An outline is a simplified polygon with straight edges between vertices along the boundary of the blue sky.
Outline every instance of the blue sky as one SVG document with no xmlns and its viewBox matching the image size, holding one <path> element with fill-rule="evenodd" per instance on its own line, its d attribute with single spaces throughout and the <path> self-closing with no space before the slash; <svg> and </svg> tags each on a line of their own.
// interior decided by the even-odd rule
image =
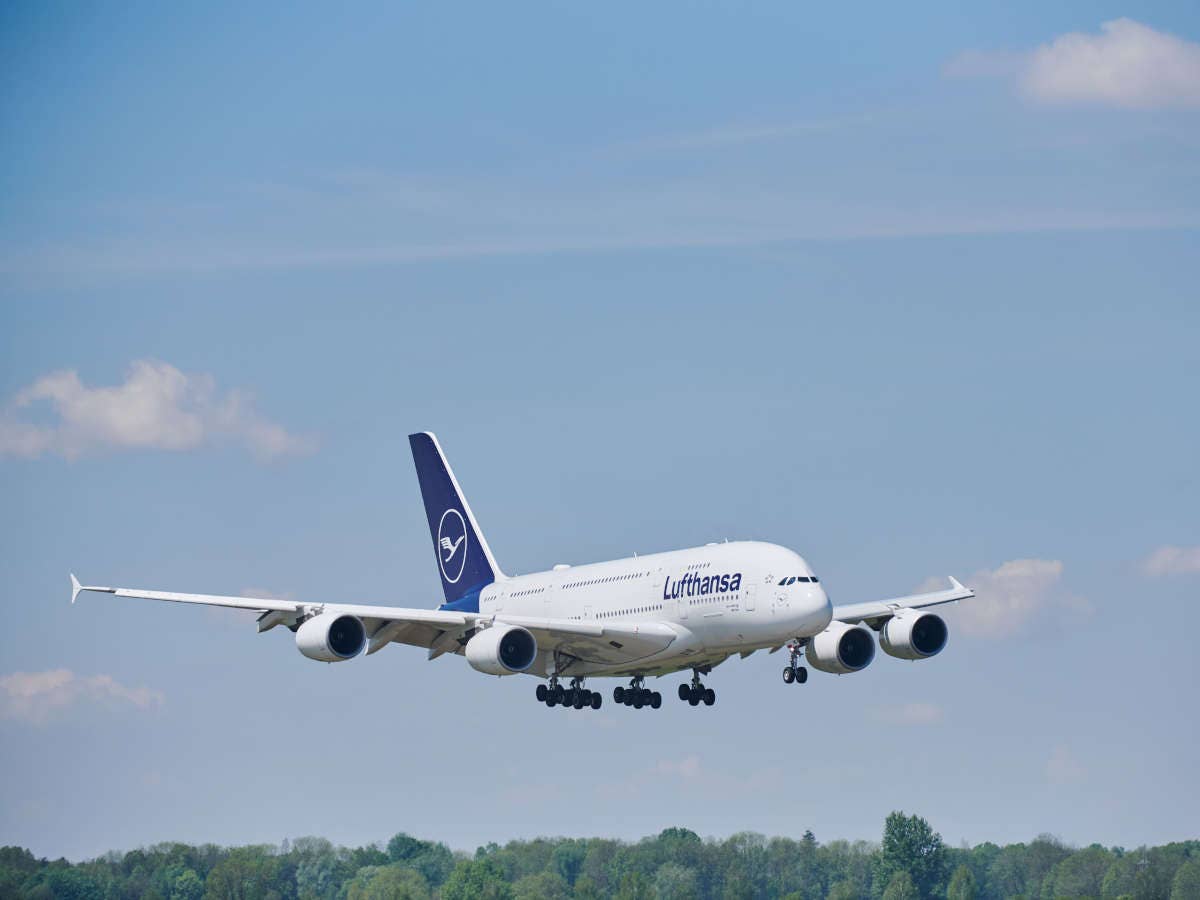
<svg viewBox="0 0 1200 900">
<path fill-rule="evenodd" d="M 271 841 L 312 833 L 357 843 L 404 830 L 461 846 L 536 834 L 640 836 L 677 823 L 714 836 L 741 831 L 875 839 L 890 809 L 920 811 L 949 841 L 1026 840 L 1040 832 L 1128 846 L 1196 836 L 1194 607 L 1200 587 L 1199 305 L 1200 99 L 1188 73 L 1199 71 L 1200 12 L 1191 4 L 1065 4 L 966 10 L 955 4 L 818 11 L 785 5 L 573 6 L 301 9 L 8 7 L 0 16 L 0 497 L 0 795 L 0 841 L 73 858 L 160 840 Z M 405 434 L 436 430 L 503 567 L 512 573 L 730 538 L 773 539 L 805 554 L 839 603 L 895 596 L 950 572 L 980 589 L 978 605 L 953 611 L 947 653 L 921 665 L 881 657 L 865 673 L 784 688 L 776 656 L 730 662 L 713 673 L 718 707 L 569 714 L 534 704 L 532 679 L 495 680 L 405 647 L 332 668 L 301 658 L 287 633 L 255 634 L 252 617 L 93 596 L 68 606 L 67 571 L 96 582 L 162 589 L 433 606 L 440 594 Z"/>
</svg>

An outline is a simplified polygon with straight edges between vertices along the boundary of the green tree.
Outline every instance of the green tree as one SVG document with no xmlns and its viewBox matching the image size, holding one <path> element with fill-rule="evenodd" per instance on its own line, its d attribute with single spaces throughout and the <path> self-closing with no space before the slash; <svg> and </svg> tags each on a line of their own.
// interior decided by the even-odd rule
<svg viewBox="0 0 1200 900">
<path fill-rule="evenodd" d="M 975 876 L 971 868 L 964 864 L 958 867 L 951 878 L 947 892 L 947 900 L 976 900 L 978 887 Z"/>
<path fill-rule="evenodd" d="M 571 889 L 563 877 L 556 872 L 548 871 L 524 876 L 513 885 L 513 892 L 514 900 L 569 900 L 572 895 Z"/>
<path fill-rule="evenodd" d="M 1173 878 L 1170 896 L 1170 900 L 1193 900 L 1200 897 L 1200 860 L 1194 859 L 1180 865 Z"/>
<path fill-rule="evenodd" d="M 854 883 L 849 881 L 840 881 L 833 885 L 826 897 L 826 900 L 860 900 L 860 895 L 858 890 Z"/>
<path fill-rule="evenodd" d="M 698 879 L 695 869 L 672 862 L 667 862 L 659 867 L 654 877 L 654 888 L 658 900 L 694 900 L 700 896 Z"/>
<path fill-rule="evenodd" d="M 269 900 L 273 894 L 282 893 L 274 890 L 281 861 L 271 853 L 271 848 L 263 846 L 249 846 L 231 849 L 226 857 L 214 866 L 207 877 L 205 896 L 211 900 Z"/>
<path fill-rule="evenodd" d="M 876 862 L 874 884 L 877 895 L 884 891 L 897 872 L 907 872 L 919 895 L 925 898 L 937 894 L 944 880 L 946 851 L 940 835 L 933 831 L 926 820 L 916 815 L 908 816 L 901 812 L 892 812 L 886 819 L 883 840 Z"/>
<path fill-rule="evenodd" d="M 204 883 L 197 873 L 190 868 L 186 868 L 171 877 L 169 888 L 169 900 L 200 900 L 204 895 L 205 888 Z"/>
<path fill-rule="evenodd" d="M 587 845 L 585 841 L 573 840 L 560 841 L 552 852 L 552 866 L 557 873 L 569 886 L 574 884 L 582 870 L 587 852 Z"/>
<path fill-rule="evenodd" d="M 895 871 L 882 895 L 883 900 L 920 900 L 920 895 L 910 874 L 904 869 Z"/>
<path fill-rule="evenodd" d="M 485 855 L 472 860 L 463 860 L 458 863 L 443 887 L 441 894 L 442 900 L 513 900 L 513 889 L 505 878 L 503 870 L 496 861 Z"/>
<path fill-rule="evenodd" d="M 622 878 L 618 890 L 614 896 L 616 900 L 652 900 L 653 894 L 648 877 L 639 871 L 627 872 Z"/>
<path fill-rule="evenodd" d="M 1102 892 L 1102 884 L 1105 876 L 1113 861 L 1113 857 L 1104 847 L 1092 846 L 1070 854 L 1055 865 L 1048 877 L 1049 890 L 1053 897 L 1099 897 Z"/>
<path fill-rule="evenodd" d="M 423 877 L 413 869 L 400 865 L 393 864 L 382 866 L 370 866 L 359 869 L 346 886 L 345 895 L 347 900 L 427 900 L 430 896 L 429 888 Z"/>
</svg>

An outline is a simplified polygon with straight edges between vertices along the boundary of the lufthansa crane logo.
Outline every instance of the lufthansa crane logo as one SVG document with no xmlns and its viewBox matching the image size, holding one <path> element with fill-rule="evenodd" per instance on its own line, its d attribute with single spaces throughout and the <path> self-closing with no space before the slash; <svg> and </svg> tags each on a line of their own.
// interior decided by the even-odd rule
<svg viewBox="0 0 1200 900">
<path fill-rule="evenodd" d="M 467 551 L 467 532 L 463 516 L 457 509 L 451 508 L 444 512 L 439 523 L 437 549 L 440 568 L 446 582 L 454 584 L 462 577 Z"/>
</svg>

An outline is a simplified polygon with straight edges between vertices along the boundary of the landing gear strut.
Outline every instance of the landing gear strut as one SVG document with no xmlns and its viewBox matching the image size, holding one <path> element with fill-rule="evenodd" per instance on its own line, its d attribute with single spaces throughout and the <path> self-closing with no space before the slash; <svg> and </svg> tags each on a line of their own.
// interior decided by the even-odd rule
<svg viewBox="0 0 1200 900">
<path fill-rule="evenodd" d="M 566 708 L 582 709 L 589 708 L 596 710 L 601 709 L 602 697 L 599 692 L 589 690 L 584 687 L 584 679 L 580 677 L 572 678 L 568 688 L 562 687 L 558 682 L 558 675 L 550 675 L 549 684 L 539 684 L 536 689 L 537 700 L 549 707 L 560 705 Z"/>
<path fill-rule="evenodd" d="M 782 676 L 785 683 L 790 684 L 794 683 L 801 684 L 806 683 L 808 676 L 808 670 L 799 664 L 800 656 L 804 645 L 796 641 L 786 645 L 789 652 L 789 664 L 783 669 Z"/>
<path fill-rule="evenodd" d="M 705 687 L 700 679 L 702 670 L 698 668 L 693 670 L 692 684 L 680 684 L 678 690 L 679 699 L 688 703 L 693 707 L 697 706 L 702 702 L 707 706 L 711 706 L 715 703 L 716 695 L 713 689 Z M 705 675 L 710 670 L 705 669 Z"/>
<path fill-rule="evenodd" d="M 639 675 L 632 678 L 628 688 L 619 686 L 614 689 L 613 696 L 614 702 L 638 709 L 648 706 L 653 709 L 661 708 L 662 698 L 659 692 L 650 690 L 644 687 L 644 676 Z"/>
</svg>

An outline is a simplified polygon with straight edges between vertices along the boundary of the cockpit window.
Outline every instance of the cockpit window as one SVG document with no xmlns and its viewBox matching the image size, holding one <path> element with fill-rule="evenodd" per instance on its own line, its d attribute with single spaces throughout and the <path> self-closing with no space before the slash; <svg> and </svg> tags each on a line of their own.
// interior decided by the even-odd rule
<svg viewBox="0 0 1200 900">
<path fill-rule="evenodd" d="M 817 576 L 813 575 L 811 578 L 811 582 L 814 583 L 819 583 L 819 580 Z"/>
</svg>

